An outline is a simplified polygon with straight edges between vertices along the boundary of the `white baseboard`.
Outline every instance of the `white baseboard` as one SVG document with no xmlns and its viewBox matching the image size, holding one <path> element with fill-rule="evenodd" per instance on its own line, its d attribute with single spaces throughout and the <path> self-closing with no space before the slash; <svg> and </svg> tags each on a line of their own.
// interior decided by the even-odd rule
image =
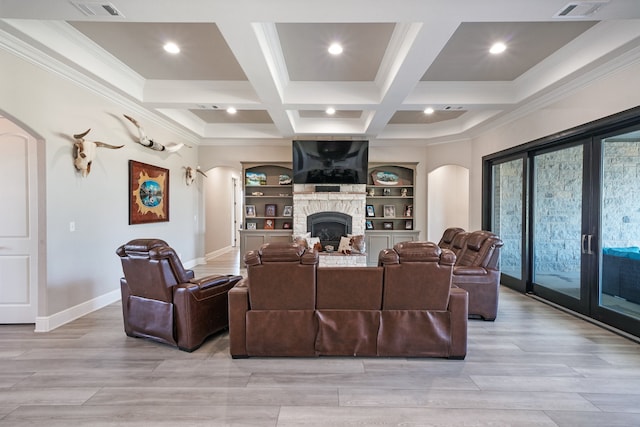
<svg viewBox="0 0 640 427">
<path fill-rule="evenodd" d="M 209 253 L 205 255 L 205 258 L 203 263 L 219 256 L 228 252 L 232 251 L 234 248 L 233 246 L 229 246 L 224 248 L 223 248 Z"/>
<path fill-rule="evenodd" d="M 120 300 L 121 294 L 120 288 L 116 290 L 57 313 L 46 317 L 36 317 L 35 332 L 48 332 L 56 328 Z"/>
</svg>

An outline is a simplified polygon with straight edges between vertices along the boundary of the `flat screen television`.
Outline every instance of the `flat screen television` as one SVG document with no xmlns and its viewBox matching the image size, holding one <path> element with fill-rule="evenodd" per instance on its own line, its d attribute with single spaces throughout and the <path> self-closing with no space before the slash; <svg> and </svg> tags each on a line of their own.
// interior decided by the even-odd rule
<svg viewBox="0 0 640 427">
<path fill-rule="evenodd" d="M 368 140 L 293 140 L 293 182 L 300 184 L 366 184 L 368 171 Z"/>
</svg>

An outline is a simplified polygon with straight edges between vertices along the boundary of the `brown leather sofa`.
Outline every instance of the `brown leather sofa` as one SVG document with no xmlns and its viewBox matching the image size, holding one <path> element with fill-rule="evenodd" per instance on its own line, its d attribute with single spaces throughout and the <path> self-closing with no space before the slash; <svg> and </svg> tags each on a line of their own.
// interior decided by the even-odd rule
<svg viewBox="0 0 640 427">
<path fill-rule="evenodd" d="M 452 249 L 453 245 L 453 241 L 457 234 L 465 231 L 464 229 L 457 227 L 446 228 L 438 244 L 441 249 Z"/>
<path fill-rule="evenodd" d="M 185 270 L 175 251 L 161 239 L 135 239 L 119 247 L 116 252 L 121 259 L 124 275 L 121 279 L 122 306 L 125 332 L 128 336 L 148 338 L 175 346 L 182 350 L 191 352 L 201 346 L 206 338 L 228 326 L 228 291 L 243 277 L 230 275 L 215 275 L 196 279 L 192 270 Z"/>
<path fill-rule="evenodd" d="M 229 322 L 230 352 L 233 358 L 256 356 L 384 356 L 465 358 L 467 342 L 467 291 L 451 287 L 451 277 L 455 256 L 449 250 L 442 250 L 432 243 L 410 248 L 389 249 L 380 253 L 380 267 L 318 267 L 318 253 L 304 249 L 296 244 L 272 244 L 264 244 L 260 250 L 248 252 L 244 257 L 248 275 L 229 292 Z"/>
<path fill-rule="evenodd" d="M 450 243 L 450 248 L 456 255 L 456 261 L 453 271 L 453 285 L 468 291 L 469 295 L 469 315 L 491 321 L 495 320 L 498 308 L 500 277 L 500 252 L 503 242 L 496 234 L 488 231 L 479 230 L 472 232 L 457 231 Z"/>
</svg>

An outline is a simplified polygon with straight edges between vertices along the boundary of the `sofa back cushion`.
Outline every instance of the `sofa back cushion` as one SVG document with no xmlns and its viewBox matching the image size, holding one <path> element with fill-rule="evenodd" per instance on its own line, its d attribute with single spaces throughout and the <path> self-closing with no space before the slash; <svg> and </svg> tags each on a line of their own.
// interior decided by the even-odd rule
<svg viewBox="0 0 640 427">
<path fill-rule="evenodd" d="M 377 267 L 322 267 L 317 269 L 317 309 L 335 309 L 380 310 L 382 306 L 383 268 Z"/>
<path fill-rule="evenodd" d="M 464 246 L 458 255 L 456 262 L 456 266 L 462 266 L 481 267 L 489 269 L 499 269 L 499 259 L 500 249 L 503 243 L 499 237 L 493 233 L 488 231 L 480 230 L 470 233 L 465 241 Z"/>
</svg>

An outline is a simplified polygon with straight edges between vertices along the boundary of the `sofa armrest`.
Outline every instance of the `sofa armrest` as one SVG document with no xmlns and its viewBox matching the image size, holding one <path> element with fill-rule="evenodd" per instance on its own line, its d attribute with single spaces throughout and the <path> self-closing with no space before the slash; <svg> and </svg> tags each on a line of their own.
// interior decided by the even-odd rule
<svg viewBox="0 0 640 427">
<path fill-rule="evenodd" d="M 482 276 L 487 275 L 487 271 L 484 267 L 464 266 L 455 266 L 453 270 L 453 274 L 459 276 Z"/>
<path fill-rule="evenodd" d="M 244 357 L 248 357 L 246 345 L 246 315 L 249 310 L 249 299 L 248 278 L 245 278 L 236 284 L 228 293 L 229 317 L 229 337 L 230 353 L 233 358 Z"/>
<path fill-rule="evenodd" d="M 201 289 L 205 289 L 216 286 L 228 283 L 233 276 L 219 275 L 211 275 L 198 278 L 193 278 L 188 282 L 196 285 Z"/>
<path fill-rule="evenodd" d="M 462 359 L 466 356 L 467 348 L 468 309 L 468 291 L 457 287 L 452 287 L 450 291 L 449 307 L 451 323 L 451 341 L 450 358 Z"/>
</svg>

